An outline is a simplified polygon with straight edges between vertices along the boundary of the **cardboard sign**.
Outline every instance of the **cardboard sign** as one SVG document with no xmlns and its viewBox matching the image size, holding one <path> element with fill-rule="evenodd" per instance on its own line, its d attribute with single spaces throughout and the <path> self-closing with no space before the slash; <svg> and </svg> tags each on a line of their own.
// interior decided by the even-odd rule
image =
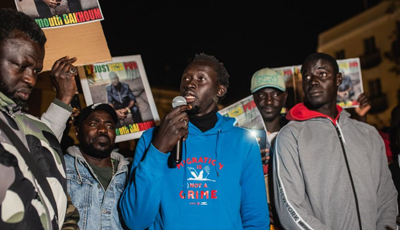
<svg viewBox="0 0 400 230">
<path fill-rule="evenodd" d="M 45 47 L 46 51 L 43 71 L 51 70 L 51 68 L 55 61 L 64 56 L 77 57 L 77 61 L 73 64 L 76 66 L 80 66 L 100 62 L 110 61 L 112 59 L 103 31 L 102 27 L 100 22 L 91 22 L 93 23 L 80 24 L 80 25 L 48 29 L 44 30 L 47 40 Z"/>
</svg>

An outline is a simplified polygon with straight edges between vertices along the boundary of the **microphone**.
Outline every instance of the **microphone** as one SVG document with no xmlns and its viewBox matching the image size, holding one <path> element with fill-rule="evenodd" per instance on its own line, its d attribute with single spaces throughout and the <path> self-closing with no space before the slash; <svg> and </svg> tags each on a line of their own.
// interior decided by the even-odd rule
<svg viewBox="0 0 400 230">
<path fill-rule="evenodd" d="M 176 154 L 175 157 L 175 163 L 178 164 L 181 162 L 182 158 L 182 139 L 178 140 L 176 147 L 174 149 Z M 187 105 L 186 99 L 184 97 L 180 96 L 177 96 L 173 99 L 172 103 L 172 107 L 175 108 L 178 106 L 185 105 Z"/>
</svg>

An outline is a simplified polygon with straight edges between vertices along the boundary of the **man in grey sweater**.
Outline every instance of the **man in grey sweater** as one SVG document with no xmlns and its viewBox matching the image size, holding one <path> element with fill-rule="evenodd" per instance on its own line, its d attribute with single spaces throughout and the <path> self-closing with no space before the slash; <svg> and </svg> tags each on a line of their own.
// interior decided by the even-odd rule
<svg viewBox="0 0 400 230">
<path fill-rule="evenodd" d="M 336 96 L 338 87 L 341 83 L 342 77 L 335 58 L 323 53 L 314 53 L 307 57 L 303 63 L 301 71 L 305 96 L 305 102 L 298 104 L 291 109 L 286 117 L 291 122 L 280 130 L 276 140 L 273 159 L 275 202 L 280 221 L 285 229 L 316 229 L 320 230 L 337 229 L 396 229 L 397 201 L 397 193 L 390 175 L 387 163 L 384 144 L 376 129 L 368 124 L 351 119 L 348 113 L 336 104 Z"/>
</svg>

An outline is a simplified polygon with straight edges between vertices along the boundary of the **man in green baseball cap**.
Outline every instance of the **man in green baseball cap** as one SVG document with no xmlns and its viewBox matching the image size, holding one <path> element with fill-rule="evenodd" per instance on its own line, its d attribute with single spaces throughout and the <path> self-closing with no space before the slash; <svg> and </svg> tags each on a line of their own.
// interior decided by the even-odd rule
<svg viewBox="0 0 400 230">
<path fill-rule="evenodd" d="M 285 83 L 283 76 L 279 74 L 274 70 L 270 68 L 264 68 L 255 72 L 252 77 L 250 90 L 253 96 L 255 103 L 263 118 L 267 133 L 267 141 L 269 142 L 269 146 L 272 146 L 274 140 L 279 131 L 287 122 L 284 116 L 281 116 L 281 112 L 284 105 L 286 103 L 287 95 Z M 267 193 L 269 198 L 270 216 L 270 223 L 275 227 L 279 227 L 278 219 L 275 212 L 273 202 L 272 176 L 270 175 L 271 171 L 272 161 L 270 160 L 269 149 L 261 149 L 263 164 L 263 169 L 265 176 L 265 182 L 267 186 Z"/>
<path fill-rule="evenodd" d="M 281 111 L 286 101 L 287 97 L 285 82 L 283 76 L 279 74 L 274 70 L 270 68 L 263 68 L 254 73 L 251 80 L 251 92 L 254 98 L 254 101 L 263 118 L 268 134 L 268 139 L 270 143 L 271 143 L 278 132 L 284 124 L 286 124 L 284 117 L 281 116 Z"/>
</svg>

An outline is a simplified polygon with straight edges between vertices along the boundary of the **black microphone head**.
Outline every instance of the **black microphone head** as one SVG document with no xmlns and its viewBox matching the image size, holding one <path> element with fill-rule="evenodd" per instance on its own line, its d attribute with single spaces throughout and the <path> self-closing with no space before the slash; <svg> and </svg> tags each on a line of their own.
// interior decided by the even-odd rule
<svg viewBox="0 0 400 230">
<path fill-rule="evenodd" d="M 172 107 L 175 108 L 178 106 L 185 105 L 187 105 L 186 99 L 184 97 L 180 96 L 176 96 L 173 100 L 172 103 Z"/>
</svg>

